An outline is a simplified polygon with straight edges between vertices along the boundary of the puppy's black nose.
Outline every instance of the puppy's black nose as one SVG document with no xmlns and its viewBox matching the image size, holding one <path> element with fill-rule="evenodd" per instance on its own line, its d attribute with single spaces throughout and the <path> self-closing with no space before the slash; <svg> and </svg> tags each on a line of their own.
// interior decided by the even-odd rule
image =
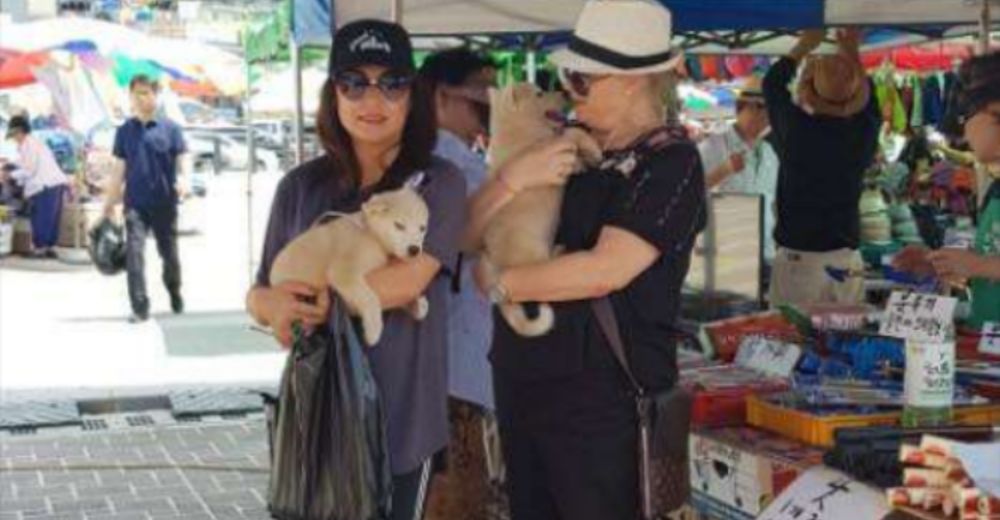
<svg viewBox="0 0 1000 520">
<path fill-rule="evenodd" d="M 414 257 L 418 256 L 421 252 L 421 247 L 414 245 L 410 246 L 409 245 L 408 252 L 409 256 Z"/>
</svg>

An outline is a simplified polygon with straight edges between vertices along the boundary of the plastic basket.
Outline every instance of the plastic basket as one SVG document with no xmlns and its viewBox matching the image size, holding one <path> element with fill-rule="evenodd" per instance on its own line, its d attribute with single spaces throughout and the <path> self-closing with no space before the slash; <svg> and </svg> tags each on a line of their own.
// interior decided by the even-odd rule
<svg viewBox="0 0 1000 520">
<path fill-rule="evenodd" d="M 749 424 L 816 446 L 830 447 L 834 446 L 834 432 L 841 428 L 852 428 L 878 426 L 893 426 L 899 424 L 902 415 L 901 411 L 861 415 L 842 415 L 818 416 L 778 405 L 758 396 L 749 396 L 747 400 L 747 420 Z M 1000 424 L 1000 404 L 987 406 L 957 407 L 953 410 L 955 423 L 966 425 L 981 425 Z"/>
</svg>

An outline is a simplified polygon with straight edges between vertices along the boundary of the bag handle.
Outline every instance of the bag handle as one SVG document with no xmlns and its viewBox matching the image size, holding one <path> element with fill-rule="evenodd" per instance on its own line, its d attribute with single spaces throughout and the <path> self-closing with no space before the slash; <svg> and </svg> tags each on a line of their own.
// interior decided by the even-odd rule
<svg viewBox="0 0 1000 520">
<path fill-rule="evenodd" d="M 611 300 L 608 296 L 591 300 L 591 307 L 597 319 L 599 326 L 607 340 L 611 350 L 630 382 L 638 396 L 644 395 L 645 391 L 636 379 L 627 359 L 622 338 Z"/>
</svg>

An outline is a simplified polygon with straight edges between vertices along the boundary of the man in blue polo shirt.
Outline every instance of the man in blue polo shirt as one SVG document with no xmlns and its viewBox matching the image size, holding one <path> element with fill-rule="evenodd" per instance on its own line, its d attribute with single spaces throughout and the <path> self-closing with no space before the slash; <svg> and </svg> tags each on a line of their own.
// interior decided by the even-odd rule
<svg viewBox="0 0 1000 520">
<path fill-rule="evenodd" d="M 184 304 L 181 295 L 181 274 L 177 245 L 178 168 L 186 151 L 186 146 L 179 125 L 157 114 L 158 83 L 146 76 L 137 74 L 130 82 L 129 90 L 135 116 L 127 120 L 116 132 L 112 154 L 118 159 L 109 184 L 104 211 L 106 217 L 112 218 L 117 204 L 123 200 L 126 231 L 128 289 L 133 313 L 132 322 L 140 322 L 148 320 L 150 305 L 146 289 L 144 253 L 146 237 L 152 231 L 163 263 L 163 281 L 170 295 L 171 307 L 174 313 L 183 313 Z"/>
</svg>

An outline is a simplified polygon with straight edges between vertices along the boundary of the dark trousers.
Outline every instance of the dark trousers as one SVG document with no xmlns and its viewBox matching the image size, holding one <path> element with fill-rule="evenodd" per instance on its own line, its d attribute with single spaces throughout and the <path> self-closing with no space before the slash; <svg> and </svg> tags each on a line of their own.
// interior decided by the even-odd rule
<svg viewBox="0 0 1000 520">
<path fill-rule="evenodd" d="M 412 472 L 402 475 L 393 476 L 392 512 L 389 520 L 419 520 L 423 518 L 432 477 L 431 473 L 432 465 L 429 460 Z"/>
<path fill-rule="evenodd" d="M 51 248 L 57 245 L 58 241 L 65 190 L 65 186 L 61 185 L 46 188 L 30 198 L 31 205 L 30 212 L 33 245 L 36 250 L 42 250 Z"/>
<path fill-rule="evenodd" d="M 180 292 L 181 283 L 181 272 L 177 244 L 177 206 L 165 206 L 154 210 L 145 209 L 127 208 L 125 216 L 126 226 L 126 264 L 129 295 L 133 312 L 141 315 L 149 312 L 149 304 L 145 276 L 145 248 L 146 238 L 151 231 L 154 236 L 158 251 L 163 263 L 162 281 L 170 293 Z"/>
<path fill-rule="evenodd" d="M 579 374 L 561 379 L 529 382 L 514 380 L 495 370 L 494 381 L 501 440 L 505 459 L 512 520 L 634 520 L 638 519 L 637 431 L 634 404 L 622 375 L 612 368 L 590 368 Z"/>
</svg>

